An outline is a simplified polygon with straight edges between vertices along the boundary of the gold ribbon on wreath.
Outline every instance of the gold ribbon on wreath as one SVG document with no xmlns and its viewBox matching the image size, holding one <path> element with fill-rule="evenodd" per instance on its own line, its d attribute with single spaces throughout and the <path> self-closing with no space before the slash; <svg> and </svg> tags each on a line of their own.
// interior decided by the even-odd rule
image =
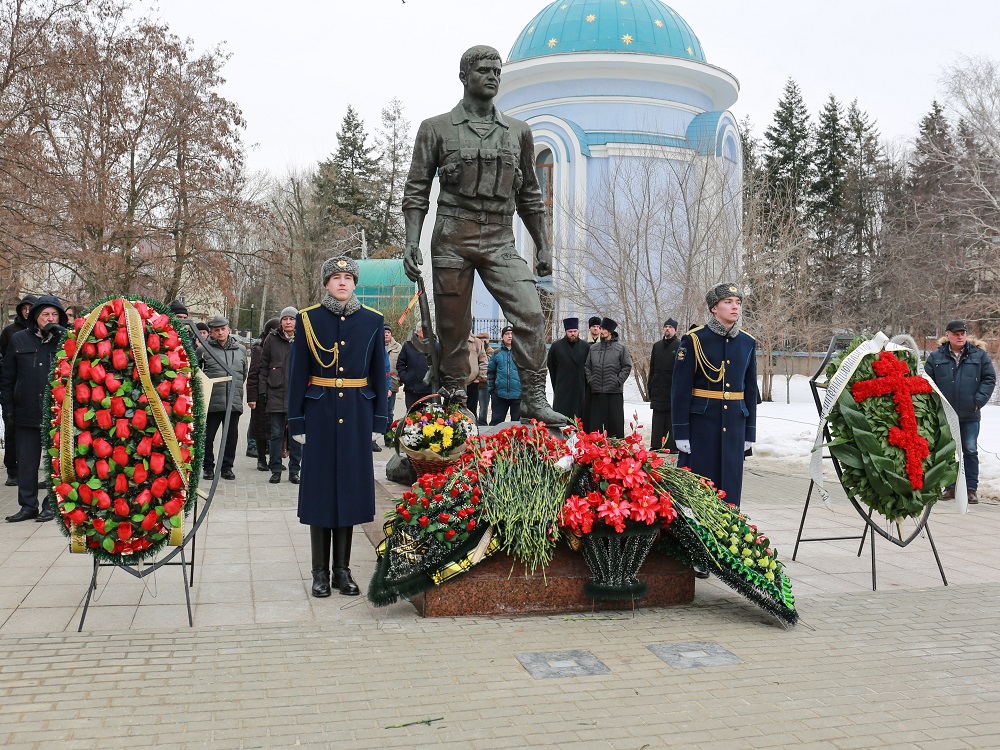
<svg viewBox="0 0 1000 750">
<path fill-rule="evenodd" d="M 184 486 L 185 494 L 189 491 L 190 468 L 184 469 L 179 442 L 159 394 L 152 382 L 150 376 L 143 319 L 137 308 L 129 301 L 122 298 L 130 344 L 137 372 L 156 424 Z M 70 364 L 63 404 L 60 428 L 60 471 L 63 482 L 70 482 L 76 477 L 73 462 L 73 377 L 76 362 L 85 341 L 92 331 L 105 305 L 100 305 L 88 315 L 78 334 L 78 345 Z M 71 552 L 85 552 L 85 540 L 75 524 L 71 528 Z M 183 541 L 183 515 L 179 527 L 170 526 L 169 546 L 180 546 Z"/>
</svg>

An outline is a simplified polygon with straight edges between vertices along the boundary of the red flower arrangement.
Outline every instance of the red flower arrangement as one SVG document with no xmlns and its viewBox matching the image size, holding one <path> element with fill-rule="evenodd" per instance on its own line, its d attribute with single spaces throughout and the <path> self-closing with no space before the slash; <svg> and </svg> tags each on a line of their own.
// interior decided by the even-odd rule
<svg viewBox="0 0 1000 750">
<path fill-rule="evenodd" d="M 465 542 L 480 523 L 481 510 L 478 506 L 482 500 L 478 474 L 474 468 L 451 465 L 444 472 L 426 474 L 420 477 L 410 491 L 405 492 L 395 510 L 394 528 L 400 525 L 413 527 L 412 537 L 424 539 L 432 538 L 449 549 Z"/>
<path fill-rule="evenodd" d="M 657 484 L 663 479 L 658 469 L 666 463 L 659 453 L 644 449 L 640 435 L 636 432 L 621 440 L 607 437 L 605 433 L 587 433 L 577 432 L 566 441 L 580 472 L 571 484 L 575 492 L 567 497 L 562 510 L 560 524 L 578 535 L 589 534 L 597 523 L 612 526 L 618 534 L 624 531 L 627 521 L 666 526 L 678 516 L 669 493 Z"/>
<path fill-rule="evenodd" d="M 85 540 L 85 547 L 98 555 L 119 561 L 149 556 L 167 541 L 173 529 L 181 529 L 184 510 L 194 499 L 196 474 L 191 471 L 201 434 L 194 415 L 195 394 L 186 332 L 175 330 L 170 317 L 151 303 L 115 298 L 74 322 L 74 329 L 67 334 L 55 364 L 51 392 L 49 453 L 52 458 L 52 494 L 61 514 L 65 533 Z"/>
</svg>

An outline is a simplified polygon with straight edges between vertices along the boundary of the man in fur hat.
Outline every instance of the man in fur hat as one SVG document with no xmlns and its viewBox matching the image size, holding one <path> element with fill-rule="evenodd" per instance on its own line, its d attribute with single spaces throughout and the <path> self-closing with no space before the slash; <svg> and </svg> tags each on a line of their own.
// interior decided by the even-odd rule
<svg viewBox="0 0 1000 750">
<path fill-rule="evenodd" d="M 312 559 L 312 596 L 329 597 L 333 587 L 343 595 L 354 596 L 360 593 L 349 568 L 354 526 L 373 521 L 375 510 L 374 468 L 371 456 L 371 433 L 384 434 L 387 428 L 388 385 L 382 313 L 362 305 L 355 294 L 359 270 L 357 262 L 347 256 L 328 259 L 320 271 L 325 294 L 319 304 L 301 310 L 296 317 L 291 350 L 288 389 L 288 430 L 290 438 L 304 443 L 298 501 L 298 520 L 310 528 Z M 333 567 L 331 582 L 331 551 Z"/>
<path fill-rule="evenodd" d="M 565 335 L 551 345 L 547 360 L 549 373 L 553 388 L 553 408 L 571 420 L 582 415 L 586 382 L 585 366 L 590 345 L 579 338 L 579 319 L 574 317 L 563 320 Z"/>
<path fill-rule="evenodd" d="M 725 491 L 725 502 L 740 506 L 744 456 L 755 439 L 757 397 L 755 339 L 740 329 L 742 296 L 735 283 L 721 283 L 709 290 L 706 301 L 710 314 L 707 324 L 690 329 L 681 340 L 676 356 L 671 393 L 673 431 L 679 454 L 678 464 L 713 481 L 717 489 Z"/>
<path fill-rule="evenodd" d="M 591 431 L 606 431 L 609 437 L 621 438 L 625 436 L 623 389 L 632 369 L 631 357 L 626 347 L 619 339 L 617 322 L 605 316 L 600 323 L 601 342 L 590 347 L 585 366 L 586 377 L 591 393 L 588 426 Z"/>
<path fill-rule="evenodd" d="M 989 356 L 979 340 L 969 340 L 966 322 L 959 320 L 953 320 L 947 324 L 945 335 L 937 349 L 930 353 L 925 363 L 925 371 L 938 387 L 957 413 L 959 419 L 960 437 L 962 447 L 968 497 L 968 504 L 978 504 L 979 464 L 977 442 L 980 429 L 981 408 L 988 403 L 996 383 L 996 372 Z M 944 499 L 955 499 L 955 488 L 953 484 L 943 494 Z"/>
</svg>

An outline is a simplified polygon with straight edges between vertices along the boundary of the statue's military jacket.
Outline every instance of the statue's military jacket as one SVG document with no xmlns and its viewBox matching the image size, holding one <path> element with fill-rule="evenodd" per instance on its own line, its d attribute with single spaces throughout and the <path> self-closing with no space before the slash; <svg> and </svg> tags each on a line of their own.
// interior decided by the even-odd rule
<svg viewBox="0 0 1000 750">
<path fill-rule="evenodd" d="M 368 523 L 374 519 L 374 470 L 372 458 L 372 432 L 386 432 L 388 400 L 382 314 L 364 306 L 349 315 L 338 315 L 319 304 L 300 311 L 296 319 L 295 337 L 290 354 L 288 393 L 288 435 L 305 435 L 297 516 L 303 524 L 332 528 Z"/>
<path fill-rule="evenodd" d="M 740 505 L 743 475 L 744 443 L 756 441 L 757 382 L 756 381 L 755 338 L 742 331 L 732 338 L 715 333 L 705 325 L 689 331 L 682 339 L 677 351 L 671 394 L 673 437 L 675 441 L 690 440 L 691 454 L 679 454 L 679 465 L 688 467 L 695 473 L 711 479 L 718 489 L 726 491 L 725 502 Z"/>
<path fill-rule="evenodd" d="M 521 215 L 544 213 L 545 207 L 535 172 L 533 139 L 529 126 L 524 122 L 504 115 L 494 108 L 494 125 L 483 135 L 477 130 L 463 104 L 459 103 L 451 112 L 427 119 L 421 123 L 415 140 L 411 165 L 404 191 L 402 208 L 428 212 L 432 179 L 437 172 L 440 183 L 438 213 L 489 223 L 509 223 L 515 209 Z"/>
</svg>

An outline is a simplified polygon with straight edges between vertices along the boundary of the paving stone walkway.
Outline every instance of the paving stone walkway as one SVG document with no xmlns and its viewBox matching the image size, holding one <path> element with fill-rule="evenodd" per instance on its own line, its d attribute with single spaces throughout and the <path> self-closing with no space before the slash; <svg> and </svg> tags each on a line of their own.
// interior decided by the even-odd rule
<svg viewBox="0 0 1000 750">
<path fill-rule="evenodd" d="M 571 616 L 421 619 L 407 602 L 376 610 L 362 597 L 310 598 L 308 533 L 296 521 L 294 485 L 273 485 L 241 454 L 235 482 L 223 482 L 195 552 L 194 628 L 188 628 L 179 568 L 163 569 L 143 582 L 103 569 L 83 634 L 76 631 L 91 570 L 90 557 L 69 554 L 55 524 L 0 524 L 0 745 L 11 748 L 83 747 L 234 748 L 328 747 L 333 748 L 610 748 L 616 750 L 693 747 L 924 748 L 1000 748 L 1000 721 L 994 710 L 1000 697 L 1000 575 L 996 563 L 1000 505 L 985 502 L 963 517 L 944 507 L 934 511 L 931 526 L 950 584 L 943 587 L 926 537 L 901 550 L 877 541 L 878 591 L 872 593 L 869 548 L 858 558 L 858 541 L 803 543 L 796 562 L 790 560 L 809 480 L 752 459 L 747 464 L 745 509 L 776 544 L 788 565 L 802 622 L 788 631 L 714 580 L 700 582 L 691 606 Z M 859 535 L 862 521 L 841 496 L 833 513 L 815 501 L 807 517 L 806 536 Z M 355 535 L 354 573 L 364 589 L 375 559 L 360 529 Z M 595 662 L 606 668 L 590 676 L 531 676 L 524 663 L 573 673 Z M 15 510 L 14 489 L 0 487 L 0 514 Z M 380 483 L 379 507 L 388 508 L 393 488 Z M 737 663 L 704 665 L 728 652 Z"/>
</svg>

